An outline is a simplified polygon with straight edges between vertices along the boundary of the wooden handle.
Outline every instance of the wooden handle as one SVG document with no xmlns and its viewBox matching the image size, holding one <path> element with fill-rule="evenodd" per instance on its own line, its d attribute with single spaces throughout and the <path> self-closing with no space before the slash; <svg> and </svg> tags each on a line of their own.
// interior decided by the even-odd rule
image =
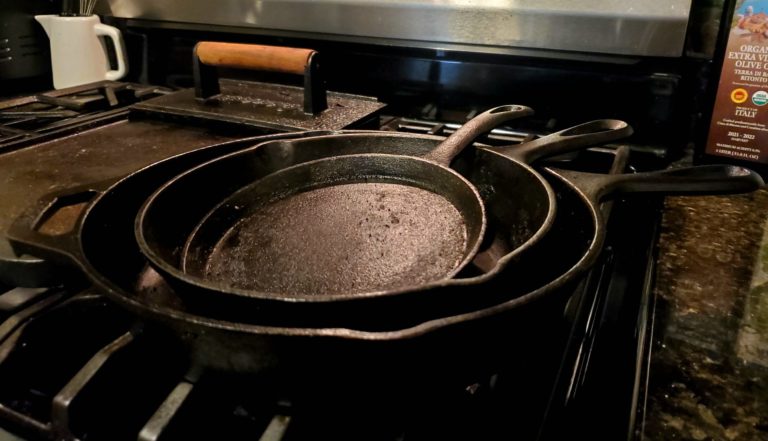
<svg viewBox="0 0 768 441">
<path fill-rule="evenodd" d="M 201 63 L 211 66 L 289 73 L 303 75 L 310 58 L 315 51 L 308 49 L 280 47 L 260 45 L 216 42 L 199 42 L 195 48 L 195 53 Z"/>
</svg>

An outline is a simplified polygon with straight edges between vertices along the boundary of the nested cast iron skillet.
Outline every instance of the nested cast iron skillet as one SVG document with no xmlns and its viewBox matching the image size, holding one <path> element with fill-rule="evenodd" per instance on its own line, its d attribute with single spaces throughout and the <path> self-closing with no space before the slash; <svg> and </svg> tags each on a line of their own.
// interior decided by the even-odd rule
<svg viewBox="0 0 768 441">
<path fill-rule="evenodd" d="M 593 264 L 601 250 L 605 224 L 596 200 L 613 190 L 665 190 L 679 193 L 744 192 L 756 189 L 762 183 L 758 175 L 738 167 L 709 167 L 665 172 L 659 175 L 609 177 L 545 169 L 546 177 L 555 189 L 559 211 L 549 235 L 520 263 L 524 276 L 502 272 L 496 278 L 470 278 L 463 284 L 439 288 L 442 294 L 412 308 L 381 308 L 364 317 L 348 317 L 348 326 L 313 327 L 290 324 L 295 317 L 288 315 L 282 317 L 250 315 L 237 318 L 237 311 L 226 311 L 230 316 L 191 311 L 146 263 L 133 236 L 133 218 L 146 198 L 169 177 L 210 156 L 213 149 L 194 151 L 156 164 L 127 177 L 98 196 L 82 214 L 75 234 L 57 237 L 45 236 L 33 230 L 40 212 L 56 198 L 41 201 L 37 211 L 30 211 L 14 223 L 9 232 L 12 243 L 19 249 L 36 255 L 77 265 L 98 288 L 118 303 L 165 329 L 173 331 L 189 349 L 192 361 L 200 367 L 237 372 L 258 372 L 275 369 L 295 377 L 344 381 L 356 374 L 379 380 L 404 376 L 429 380 L 444 373 L 469 370 L 507 354 L 517 354 L 509 346 L 514 341 L 536 346 L 538 334 L 547 330 L 560 311 L 551 309 L 581 278 L 581 273 Z M 474 158 L 465 158 L 469 180 L 487 193 L 493 192 L 497 173 L 503 170 L 505 162 L 488 161 L 496 152 L 478 150 Z M 429 151 L 440 139 L 420 135 L 418 142 L 407 145 L 410 151 Z M 293 155 L 277 155 L 287 162 L 308 159 L 318 152 L 288 149 Z M 485 199 L 489 213 L 503 214 L 498 204 L 509 199 Z M 395 135 L 377 146 L 396 149 L 402 145 Z M 504 225 L 495 225 L 495 242 L 504 243 Z M 263 160 L 278 168 L 274 150 L 264 153 Z M 474 300 L 466 303 L 441 301 L 453 297 Z M 339 145 L 336 155 L 350 146 Z M 470 289 L 478 295 L 466 295 Z"/>
<path fill-rule="evenodd" d="M 260 169 L 251 166 L 265 145 L 214 160 L 173 178 L 149 198 L 137 217 L 136 234 L 139 245 L 156 270 L 190 303 L 217 308 L 228 302 L 232 310 L 258 310 L 259 314 L 293 308 L 323 316 L 333 310 L 327 303 L 359 303 L 341 309 L 372 308 L 378 302 L 388 303 L 438 287 L 466 283 L 455 279 L 435 278 L 429 267 L 435 265 L 439 271 L 441 259 L 431 252 L 421 253 L 421 248 L 447 233 L 441 222 L 430 214 L 433 207 L 422 201 L 410 213 L 386 202 L 383 191 L 376 200 L 363 202 L 362 216 L 350 216 L 355 210 L 342 200 L 335 204 L 320 199 L 320 204 L 305 200 L 299 207 L 282 205 L 284 200 L 274 194 L 321 185 L 327 180 L 380 173 L 368 169 L 386 156 L 384 174 L 416 180 L 408 164 L 419 164 L 422 180 L 441 181 L 440 177 L 425 171 L 439 167 L 419 158 L 406 146 L 390 149 L 383 147 L 396 134 L 377 132 L 326 135 L 314 138 L 282 142 L 283 148 L 316 151 L 320 159 L 285 168 L 265 177 Z M 510 199 L 504 205 L 502 224 L 512 246 L 493 257 L 494 262 L 506 256 L 501 265 L 486 262 L 482 268 L 488 277 L 545 236 L 555 216 L 555 197 L 548 183 L 529 164 L 540 157 L 554 155 L 621 138 L 632 133 L 626 122 L 599 119 L 508 149 L 500 149 L 504 154 L 487 156 L 486 160 L 500 162 L 493 191 Z M 420 156 L 445 156 L 441 146 Z M 453 193 L 458 185 L 446 180 L 452 190 L 440 189 L 439 194 Z M 416 143 L 409 134 L 400 138 L 405 143 Z M 413 221 L 423 222 L 424 229 L 412 226 Z M 483 253 L 484 260 L 498 249 Z M 393 155 L 382 155 L 381 151 L 394 151 Z M 241 188 L 235 192 L 218 189 Z M 342 145 L 345 153 L 336 153 Z M 394 248 L 402 253 L 389 253 Z"/>
<path fill-rule="evenodd" d="M 166 211 L 168 198 L 181 197 L 170 204 L 192 205 L 191 212 L 211 203 L 205 194 L 218 194 L 216 187 L 231 187 L 233 179 L 245 187 L 218 205 L 206 219 L 205 227 L 195 229 L 195 239 L 205 236 L 192 252 L 198 259 L 186 260 L 191 265 L 193 261 L 205 264 L 206 280 L 244 290 L 252 289 L 255 282 L 263 290 L 299 297 L 319 293 L 327 296 L 347 296 L 359 292 L 383 291 L 451 278 L 470 262 L 479 248 L 486 228 L 484 205 L 476 189 L 462 176 L 450 168 L 450 161 L 477 137 L 506 121 L 532 114 L 532 109 L 517 105 L 495 107 L 475 117 L 423 157 L 374 152 L 366 154 L 338 156 L 320 162 L 303 163 L 261 180 L 250 169 L 228 168 L 219 178 L 207 180 L 208 170 L 192 171 L 178 182 L 174 179 L 168 192 L 161 190 L 148 200 L 137 227 L 139 242 L 153 261 L 162 262 L 154 247 L 157 221 L 161 230 L 179 217 L 188 219 L 190 209 Z M 181 287 L 188 281 L 184 273 L 158 265 L 167 277 L 178 277 Z M 202 191 L 194 181 L 200 176 L 207 181 Z M 200 291 L 201 283 L 191 283 L 188 291 Z M 178 195 L 179 188 L 193 191 Z"/>
</svg>

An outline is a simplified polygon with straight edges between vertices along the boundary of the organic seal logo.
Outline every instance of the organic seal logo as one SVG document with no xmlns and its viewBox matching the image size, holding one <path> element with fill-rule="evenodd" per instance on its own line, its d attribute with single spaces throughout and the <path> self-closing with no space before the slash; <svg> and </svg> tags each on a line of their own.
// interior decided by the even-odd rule
<svg viewBox="0 0 768 441">
<path fill-rule="evenodd" d="M 731 99 L 733 102 L 738 104 L 743 103 L 747 100 L 749 95 L 747 91 L 745 89 L 741 88 L 736 88 L 738 89 L 733 90 L 730 95 Z"/>
<path fill-rule="evenodd" d="M 755 105 L 760 106 L 764 106 L 762 105 L 768 104 L 768 92 L 764 91 L 756 91 L 752 96 L 752 101 Z"/>
</svg>

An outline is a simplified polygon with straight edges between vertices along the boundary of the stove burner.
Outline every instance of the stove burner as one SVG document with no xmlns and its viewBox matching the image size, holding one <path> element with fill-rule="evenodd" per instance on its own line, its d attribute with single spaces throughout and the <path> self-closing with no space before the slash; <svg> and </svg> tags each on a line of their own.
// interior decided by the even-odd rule
<svg viewBox="0 0 768 441">
<path fill-rule="evenodd" d="M 167 94 L 171 90 L 150 86 L 105 81 L 96 83 L 3 101 L 0 105 L 0 152 L 50 139 L 52 135 L 61 136 L 69 130 L 117 115 L 125 115 L 130 104 L 157 96 Z"/>
</svg>

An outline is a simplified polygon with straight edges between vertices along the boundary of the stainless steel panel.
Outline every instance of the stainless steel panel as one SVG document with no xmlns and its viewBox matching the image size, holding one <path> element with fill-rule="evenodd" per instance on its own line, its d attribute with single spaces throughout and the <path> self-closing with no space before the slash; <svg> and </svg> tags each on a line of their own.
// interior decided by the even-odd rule
<svg viewBox="0 0 768 441">
<path fill-rule="evenodd" d="M 272 30 L 320 33 L 332 39 L 336 36 L 372 37 L 398 41 L 406 46 L 410 41 L 431 42 L 438 48 L 440 43 L 544 49 L 615 54 L 674 57 L 681 56 L 692 0 L 352 0 L 224 0 L 213 2 L 206 0 L 108 0 L 101 2 L 98 12 L 117 17 L 231 26 L 243 26 Z"/>
</svg>

